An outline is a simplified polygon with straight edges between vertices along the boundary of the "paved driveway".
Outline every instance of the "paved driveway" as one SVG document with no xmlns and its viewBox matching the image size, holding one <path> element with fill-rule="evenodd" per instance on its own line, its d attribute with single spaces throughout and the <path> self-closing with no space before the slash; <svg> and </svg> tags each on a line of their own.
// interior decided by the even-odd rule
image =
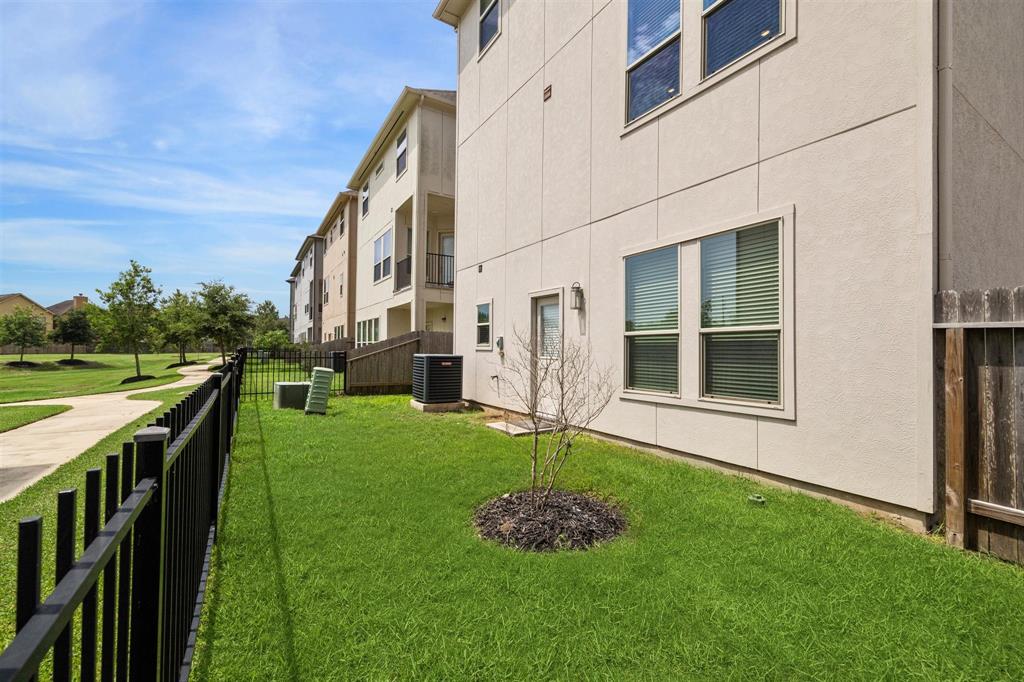
<svg viewBox="0 0 1024 682">
<path fill-rule="evenodd" d="M 182 380 L 154 387 L 110 393 L 3 404 L 3 406 L 22 405 L 70 405 L 73 409 L 1 434 L 0 435 L 0 502 L 8 500 L 64 463 L 76 457 L 108 435 L 159 406 L 161 402 L 150 400 L 127 400 L 131 395 L 199 384 L 209 376 L 208 366 L 204 364 L 179 368 Z"/>
</svg>

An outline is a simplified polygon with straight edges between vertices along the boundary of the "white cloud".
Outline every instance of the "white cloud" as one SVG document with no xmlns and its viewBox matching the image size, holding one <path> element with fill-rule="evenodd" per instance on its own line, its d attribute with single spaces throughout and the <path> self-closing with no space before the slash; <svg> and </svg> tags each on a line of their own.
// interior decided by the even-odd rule
<svg viewBox="0 0 1024 682">
<path fill-rule="evenodd" d="M 72 268 L 96 270 L 123 264 L 128 258 L 128 250 L 122 240 L 111 232 L 111 224 L 99 221 L 45 219 L 12 219 L 0 221 L 0 248 L 4 262 L 25 264 L 52 269 Z"/>
</svg>

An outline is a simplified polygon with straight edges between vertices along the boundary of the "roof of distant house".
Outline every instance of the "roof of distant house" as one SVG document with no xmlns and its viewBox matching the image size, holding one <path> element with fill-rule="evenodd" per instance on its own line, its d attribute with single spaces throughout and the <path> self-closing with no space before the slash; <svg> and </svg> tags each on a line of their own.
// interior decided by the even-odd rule
<svg viewBox="0 0 1024 682">
<path fill-rule="evenodd" d="M 46 307 L 47 309 L 56 316 L 59 316 L 72 309 L 74 305 L 74 299 L 69 299 Z"/>
<path fill-rule="evenodd" d="M 32 299 L 25 295 L 19 292 L 14 293 L 0 294 L 0 301 L 6 300 L 6 299 L 19 296 L 34 305 L 41 309 L 49 311 L 48 309 Z"/>
</svg>

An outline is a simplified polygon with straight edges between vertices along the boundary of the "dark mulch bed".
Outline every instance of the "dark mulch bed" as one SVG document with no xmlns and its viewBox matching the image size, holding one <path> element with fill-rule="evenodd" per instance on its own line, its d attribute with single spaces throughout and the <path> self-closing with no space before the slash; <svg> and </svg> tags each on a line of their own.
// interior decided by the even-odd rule
<svg viewBox="0 0 1024 682">
<path fill-rule="evenodd" d="M 83 360 L 75 358 L 76 359 L 64 358 L 66 359 L 57 360 L 56 364 L 64 366 L 81 366 L 91 364 L 87 361 Z"/>
<path fill-rule="evenodd" d="M 184 362 L 173 363 L 167 366 L 166 369 L 172 369 L 180 367 L 187 366 L 195 365 L 197 363 L 194 361 L 188 361 Z"/>
<path fill-rule="evenodd" d="M 151 375 L 143 375 L 139 376 L 134 376 L 123 379 L 120 383 L 122 385 L 154 379 L 155 377 Z"/>
<path fill-rule="evenodd" d="M 535 509 L 528 491 L 505 494 L 482 505 L 475 512 L 475 524 L 481 536 L 518 549 L 541 552 L 563 550 L 583 550 L 595 544 L 611 540 L 626 530 L 628 524 L 622 512 L 616 507 L 583 493 L 556 490 L 552 492 L 542 510 Z"/>
<path fill-rule="evenodd" d="M 29 361 L 12 361 L 5 363 L 5 366 L 15 368 L 22 368 L 27 369 L 40 367 L 41 365 L 37 363 Z"/>
</svg>

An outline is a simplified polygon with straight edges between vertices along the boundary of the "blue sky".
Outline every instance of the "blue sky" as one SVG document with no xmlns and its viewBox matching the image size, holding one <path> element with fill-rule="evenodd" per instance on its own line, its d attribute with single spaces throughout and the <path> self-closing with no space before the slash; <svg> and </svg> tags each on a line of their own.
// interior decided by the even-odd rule
<svg viewBox="0 0 1024 682">
<path fill-rule="evenodd" d="M 403 86 L 455 88 L 455 36 L 452 29 L 432 19 L 433 0 L 298 3 L 286 2 L 144 2 L 14 3 L 0 2 L 0 293 L 19 291 L 46 305 L 106 286 L 133 257 L 153 269 L 154 278 L 167 292 L 216 277 L 235 285 L 257 300 L 271 299 L 285 312 L 288 296 L 286 283 L 301 238 L 316 228 Z"/>
</svg>

